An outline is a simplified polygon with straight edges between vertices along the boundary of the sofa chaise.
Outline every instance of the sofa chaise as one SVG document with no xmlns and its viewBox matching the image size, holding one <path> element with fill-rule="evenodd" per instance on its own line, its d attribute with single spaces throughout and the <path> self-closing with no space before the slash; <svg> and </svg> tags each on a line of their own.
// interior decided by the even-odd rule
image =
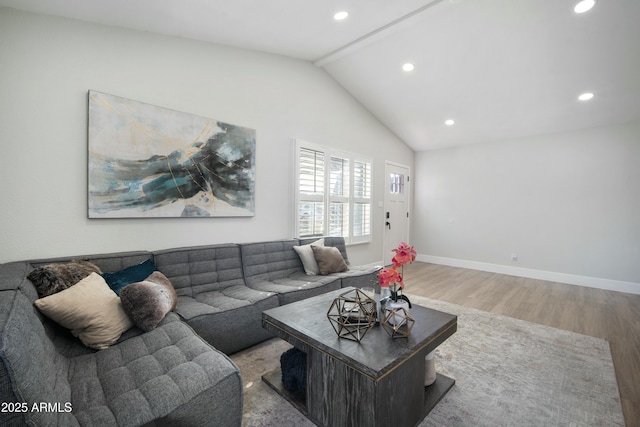
<svg viewBox="0 0 640 427">
<path fill-rule="evenodd" d="M 301 259 L 300 248 L 307 250 L 316 239 L 297 239 L 239 244 L 228 244 L 12 262 L 0 265 L 0 399 L 4 407 L 0 414 L 0 425 L 115 425 L 124 426 L 153 425 L 242 425 L 243 389 L 239 368 L 226 356 L 273 337 L 261 327 L 261 312 L 267 309 L 347 286 L 376 286 L 377 266 L 350 266 L 343 238 L 326 237 L 321 244 L 325 250 L 337 248 L 348 270 L 322 275 L 309 275 Z M 88 348 L 68 330 L 41 313 L 33 304 L 39 297 L 35 286 L 27 277 L 33 269 L 53 263 L 65 263 L 75 259 L 89 260 L 106 273 L 125 271 L 151 261 L 156 269 L 169 279 L 175 290 L 177 305 L 155 328 L 146 332 L 135 326 L 125 331 L 115 344 L 100 350 Z"/>
</svg>

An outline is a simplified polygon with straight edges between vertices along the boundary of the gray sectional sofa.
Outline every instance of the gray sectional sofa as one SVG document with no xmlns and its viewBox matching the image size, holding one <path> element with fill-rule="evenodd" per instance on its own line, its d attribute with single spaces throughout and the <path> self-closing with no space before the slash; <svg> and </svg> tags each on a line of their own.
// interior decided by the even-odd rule
<svg viewBox="0 0 640 427">
<path fill-rule="evenodd" d="M 261 326 L 261 312 L 267 309 L 347 286 L 376 286 L 377 266 L 350 266 L 343 238 L 326 237 L 324 245 L 337 247 L 349 267 L 348 271 L 326 275 L 307 276 L 294 247 L 311 243 L 314 239 L 215 245 L 172 249 L 150 252 L 144 251 L 14 262 L 0 265 L 0 403 L 0 426 L 101 425 L 135 426 L 142 425 L 202 425 L 241 426 L 243 404 L 240 371 L 227 355 L 254 345 L 271 337 Z M 126 331 L 115 345 L 99 351 L 86 347 L 67 330 L 43 315 L 34 305 L 38 295 L 35 287 L 27 277 L 30 271 L 45 264 L 67 262 L 73 259 L 88 259 L 104 272 L 115 272 L 151 259 L 157 270 L 169 278 L 177 294 L 177 309 L 165 317 L 155 329 L 145 332 L 135 327 Z"/>
</svg>

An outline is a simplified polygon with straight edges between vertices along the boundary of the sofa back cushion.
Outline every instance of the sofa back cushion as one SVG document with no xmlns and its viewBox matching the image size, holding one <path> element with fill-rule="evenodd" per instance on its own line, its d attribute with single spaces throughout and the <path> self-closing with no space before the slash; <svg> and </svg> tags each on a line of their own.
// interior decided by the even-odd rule
<svg viewBox="0 0 640 427">
<path fill-rule="evenodd" d="M 91 262 L 98 266 L 102 271 L 102 273 L 115 273 L 129 267 L 136 265 L 153 258 L 152 253 L 147 251 L 131 251 L 129 252 L 123 252 L 65 257 L 33 260 L 29 261 L 33 268 L 52 263 L 61 263 L 68 262 L 72 260 L 86 260 Z"/>
<path fill-rule="evenodd" d="M 44 412 L 33 411 L 33 404 L 38 405 L 42 402 L 58 403 L 64 411 L 65 405 L 71 403 L 71 392 L 67 377 L 69 366 L 68 359 L 57 352 L 52 342 L 47 335 L 42 317 L 37 311 L 28 297 L 19 290 L 2 290 L 0 294 L 0 398 L 1 402 L 25 402 L 28 409 L 25 413 L 0 413 L 0 425 L 78 425 L 71 412 Z"/>
<path fill-rule="evenodd" d="M 214 245 L 172 249 L 154 252 L 154 259 L 157 269 L 163 273 L 172 283 L 178 296 L 189 296 L 194 297 L 200 293 L 220 290 L 232 286 L 244 284 L 240 248 L 234 244 Z"/>
<path fill-rule="evenodd" d="M 295 246 L 300 245 L 300 240 L 285 240 L 266 242 L 241 244 L 243 269 L 246 282 L 249 285 L 262 281 L 271 281 L 287 277 L 293 273 L 300 272 L 304 273 L 303 266 L 299 256 L 293 248 Z"/>
<path fill-rule="evenodd" d="M 131 251 L 129 252 L 123 252 L 103 254 L 85 255 L 70 257 L 63 257 L 33 260 L 29 261 L 32 268 L 35 269 L 51 264 L 64 264 L 73 261 L 88 261 L 99 268 L 101 273 L 111 288 L 118 294 L 123 286 L 138 280 L 130 281 L 126 281 L 128 275 L 124 274 L 125 270 L 134 268 L 141 265 L 153 264 L 153 256 L 151 252 L 143 251 Z"/>
</svg>

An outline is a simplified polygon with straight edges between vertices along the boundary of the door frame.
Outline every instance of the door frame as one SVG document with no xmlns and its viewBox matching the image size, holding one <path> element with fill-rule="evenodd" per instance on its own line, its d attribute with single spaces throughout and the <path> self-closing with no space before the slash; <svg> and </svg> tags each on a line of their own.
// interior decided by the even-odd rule
<svg viewBox="0 0 640 427">
<path fill-rule="evenodd" d="M 383 240 L 382 249 L 382 259 L 384 264 L 388 247 L 390 248 L 390 242 L 387 242 L 388 237 L 387 237 L 385 221 L 386 222 L 385 214 L 387 211 L 387 206 L 389 195 L 388 181 L 387 181 L 389 174 L 388 166 L 406 169 L 408 171 L 405 184 L 405 192 L 407 199 L 407 205 L 408 219 L 405 232 L 406 239 L 405 242 L 411 244 L 410 239 L 410 235 L 412 216 L 412 182 L 410 181 L 411 171 L 411 167 L 407 165 L 391 161 L 385 160 L 384 177 L 384 189 L 383 206 L 382 225 L 381 223 Z"/>
</svg>

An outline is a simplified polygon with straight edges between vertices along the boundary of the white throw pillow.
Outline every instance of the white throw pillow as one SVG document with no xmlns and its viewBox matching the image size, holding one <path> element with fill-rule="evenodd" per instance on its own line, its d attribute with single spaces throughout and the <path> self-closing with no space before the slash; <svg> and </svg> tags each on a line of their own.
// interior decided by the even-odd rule
<svg viewBox="0 0 640 427">
<path fill-rule="evenodd" d="M 62 291 L 35 301 L 35 306 L 48 317 L 62 326 L 71 330 L 72 334 L 77 337 L 88 347 L 99 349 L 104 349 L 115 343 L 124 332 L 134 325 L 125 312 L 120 299 L 109 287 L 104 279 L 98 274 L 94 272 L 76 284 Z"/>
<path fill-rule="evenodd" d="M 307 245 L 298 246 L 294 246 L 294 250 L 296 251 L 300 258 L 304 268 L 306 275 L 318 275 L 320 271 L 319 267 L 314 255 L 311 245 L 318 246 L 324 246 L 324 238 L 320 239 Z"/>
</svg>

